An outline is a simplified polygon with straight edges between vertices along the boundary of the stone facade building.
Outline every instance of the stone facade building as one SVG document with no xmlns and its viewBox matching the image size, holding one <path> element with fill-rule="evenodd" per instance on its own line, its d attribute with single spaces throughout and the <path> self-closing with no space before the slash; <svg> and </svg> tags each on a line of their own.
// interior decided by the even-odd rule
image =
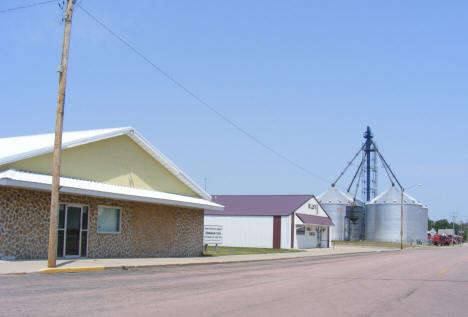
<svg viewBox="0 0 468 317">
<path fill-rule="evenodd" d="M 59 218 L 57 230 L 57 256 L 65 258 L 72 257 L 100 258 L 105 257 L 138 257 L 197 256 L 202 253 L 203 235 L 203 209 L 208 208 L 223 209 L 220 205 L 211 202 L 211 197 L 196 185 L 166 158 L 131 128 L 64 133 L 63 170 L 61 180 Z M 51 154 L 53 139 L 52 135 L 0 139 L 0 147 L 11 145 L 9 149 L 0 151 L 0 256 L 5 258 L 26 259 L 43 259 L 47 257 L 48 246 L 51 178 L 46 162 L 52 163 Z M 49 141 L 50 147 L 43 148 Z"/>
</svg>

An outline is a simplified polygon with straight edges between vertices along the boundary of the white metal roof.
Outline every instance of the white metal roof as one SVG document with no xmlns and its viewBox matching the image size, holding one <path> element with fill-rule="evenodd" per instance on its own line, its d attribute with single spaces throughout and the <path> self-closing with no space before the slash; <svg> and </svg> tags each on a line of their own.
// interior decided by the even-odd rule
<svg viewBox="0 0 468 317">
<path fill-rule="evenodd" d="M 349 195 L 344 193 L 336 188 L 337 187 L 330 187 L 328 190 L 321 194 L 317 196 L 317 200 L 322 204 L 345 204 L 352 203 L 354 199 Z"/>
<path fill-rule="evenodd" d="M 160 204 L 207 209 L 223 210 L 223 206 L 204 199 L 174 194 L 156 191 L 135 188 L 90 181 L 61 177 L 60 180 L 60 192 L 74 194 L 123 200 L 136 201 Z M 50 191 L 52 178 L 50 175 L 39 174 L 20 171 L 11 169 L 0 172 L 0 186 L 9 186 Z"/>
<path fill-rule="evenodd" d="M 366 204 L 401 204 L 401 191 L 394 186 L 391 186 L 390 188 L 373 199 L 369 202 Z M 416 199 L 406 193 L 404 193 L 404 204 L 420 204 Z"/>
<path fill-rule="evenodd" d="M 62 138 L 62 149 L 65 149 L 122 135 L 127 135 L 149 154 L 167 169 L 182 182 L 199 195 L 205 199 L 211 200 L 211 196 L 193 181 L 173 163 L 142 136 L 136 130 L 131 127 L 123 127 L 121 128 L 105 129 L 68 132 L 64 132 Z M 0 165 L 2 165 L 36 156 L 53 152 L 54 141 L 55 133 L 46 134 L 5 138 L 0 138 Z"/>
</svg>

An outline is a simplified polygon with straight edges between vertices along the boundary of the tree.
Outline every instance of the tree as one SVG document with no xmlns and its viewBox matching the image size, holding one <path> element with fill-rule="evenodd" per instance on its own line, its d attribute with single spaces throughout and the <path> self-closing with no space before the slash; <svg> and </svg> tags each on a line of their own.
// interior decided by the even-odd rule
<svg viewBox="0 0 468 317">
<path fill-rule="evenodd" d="M 432 230 L 430 229 L 434 228 L 434 221 L 429 218 L 428 219 L 428 230 Z"/>
<path fill-rule="evenodd" d="M 441 220 L 437 220 L 434 224 L 434 227 L 436 230 L 441 229 L 447 229 L 452 228 L 448 220 L 446 219 L 439 219 Z"/>
</svg>

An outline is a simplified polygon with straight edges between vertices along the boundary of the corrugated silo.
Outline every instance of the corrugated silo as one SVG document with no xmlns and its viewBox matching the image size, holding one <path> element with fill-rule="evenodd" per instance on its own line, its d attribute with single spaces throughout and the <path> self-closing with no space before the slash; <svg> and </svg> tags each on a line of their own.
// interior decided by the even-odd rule
<svg viewBox="0 0 468 317">
<path fill-rule="evenodd" d="M 336 187 L 330 187 L 327 191 L 317 196 L 318 200 L 329 216 L 332 220 L 335 225 L 334 227 L 330 227 L 330 240 L 345 240 L 345 235 L 344 233 L 345 229 L 345 225 L 346 207 L 351 205 L 353 201 L 351 197 L 337 189 Z"/>
<path fill-rule="evenodd" d="M 361 204 L 357 203 L 346 207 L 345 230 L 345 240 L 354 241 L 365 240 L 365 209 Z"/>
<path fill-rule="evenodd" d="M 424 223 L 422 225 L 421 232 L 422 230 L 421 235 L 424 235 L 423 243 L 427 243 L 428 242 L 427 235 L 428 229 L 429 231 L 428 224 L 428 207 L 424 205 L 423 205 L 421 209 L 422 209 L 422 215 L 425 219 Z"/>
<path fill-rule="evenodd" d="M 401 214 L 401 191 L 393 186 L 366 204 L 366 237 L 368 241 L 400 242 Z M 423 206 L 410 196 L 405 193 L 404 200 L 403 239 L 405 243 L 415 243 L 426 240 L 426 231 L 422 229 L 427 227 L 427 219 L 424 215 Z"/>
</svg>

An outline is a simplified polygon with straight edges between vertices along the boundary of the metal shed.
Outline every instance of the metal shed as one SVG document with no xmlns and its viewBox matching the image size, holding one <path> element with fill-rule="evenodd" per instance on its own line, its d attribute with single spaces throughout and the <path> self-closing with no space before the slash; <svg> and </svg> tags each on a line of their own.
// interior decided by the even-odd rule
<svg viewBox="0 0 468 317">
<path fill-rule="evenodd" d="M 221 204 L 226 207 L 223 211 L 215 210 L 205 210 L 205 225 L 217 225 L 223 227 L 223 245 L 229 246 L 275 248 L 312 248 L 329 246 L 329 228 L 333 226 L 333 222 L 313 195 L 212 195 L 213 202 Z"/>
</svg>

